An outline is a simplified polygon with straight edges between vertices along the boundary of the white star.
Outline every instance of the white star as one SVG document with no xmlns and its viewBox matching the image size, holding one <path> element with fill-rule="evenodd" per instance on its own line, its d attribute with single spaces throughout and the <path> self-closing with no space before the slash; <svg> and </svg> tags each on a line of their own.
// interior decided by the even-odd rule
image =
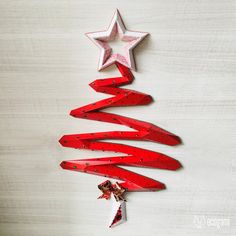
<svg viewBox="0 0 236 236">
<path fill-rule="evenodd" d="M 137 45 L 141 41 L 149 34 L 144 32 L 130 31 L 126 29 L 120 14 L 118 10 L 116 10 L 114 15 L 111 21 L 110 25 L 106 31 L 101 31 L 86 33 L 86 34 L 100 49 L 100 57 L 99 61 L 98 70 L 101 70 L 117 62 L 118 62 L 131 69 L 135 70 L 135 63 L 133 54 L 133 50 Z M 121 41 L 126 42 L 124 48 L 124 54 L 118 53 L 113 53 L 112 49 L 109 45 L 109 42 L 113 41 L 118 35 Z"/>
</svg>

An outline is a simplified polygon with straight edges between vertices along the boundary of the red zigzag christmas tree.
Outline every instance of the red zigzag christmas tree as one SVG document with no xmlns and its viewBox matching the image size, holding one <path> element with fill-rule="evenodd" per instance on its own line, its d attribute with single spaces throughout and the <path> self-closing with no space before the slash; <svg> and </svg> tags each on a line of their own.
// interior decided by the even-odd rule
<svg viewBox="0 0 236 236">
<path fill-rule="evenodd" d="M 103 193 L 99 198 L 109 199 L 111 195 L 115 200 L 115 206 L 110 224 L 110 228 L 122 222 L 126 219 L 123 193 L 126 191 L 156 191 L 166 188 L 163 183 L 122 168 L 116 165 L 130 166 L 147 167 L 171 170 L 178 170 L 182 165 L 176 160 L 161 153 L 123 144 L 99 141 L 109 139 L 140 140 L 151 141 L 172 146 L 179 144 L 181 141 L 179 137 L 150 123 L 119 115 L 100 111 L 101 110 L 109 107 L 126 106 L 146 105 L 152 102 L 152 96 L 129 89 L 119 88 L 121 86 L 129 84 L 133 82 L 133 76 L 129 68 L 134 69 L 134 62 L 132 50 L 147 34 L 145 33 L 130 31 L 126 30 L 118 10 L 117 10 L 107 31 L 103 31 L 87 34 L 101 49 L 101 56 L 99 64 L 99 70 L 115 63 L 121 74 L 121 77 L 98 79 L 91 83 L 90 85 L 95 91 L 113 95 L 112 97 L 81 107 L 71 111 L 70 115 L 76 118 L 87 119 L 124 125 L 134 129 L 134 131 L 116 131 L 65 135 L 59 140 L 62 146 L 71 148 L 110 151 L 124 154 L 115 157 L 93 158 L 78 160 L 63 161 L 60 166 L 64 169 L 83 172 L 111 178 L 124 181 L 112 184 L 109 180 L 102 183 L 98 186 Z M 119 54 L 112 54 L 112 50 L 109 46 L 109 42 L 112 41 L 117 34 L 122 35 L 121 39 L 127 42 L 125 49 L 127 52 L 126 56 Z"/>
</svg>

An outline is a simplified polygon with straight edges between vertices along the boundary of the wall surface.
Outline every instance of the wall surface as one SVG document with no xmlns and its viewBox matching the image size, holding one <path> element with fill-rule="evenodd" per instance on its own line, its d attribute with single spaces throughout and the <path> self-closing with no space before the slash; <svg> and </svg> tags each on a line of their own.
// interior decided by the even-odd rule
<svg viewBox="0 0 236 236">
<path fill-rule="evenodd" d="M 96 1 L 86 0 L 0 0 L 0 152 L 0 236 L 85 236 L 128 235 L 132 236 L 199 235 L 236 235 L 236 138 L 235 134 L 236 100 L 236 0 L 206 0 L 121 0 L 117 1 L 105 0 Z M 180 160 L 184 168 L 176 172 L 151 169 L 135 168 L 130 169 L 166 183 L 168 189 L 160 192 L 132 193 L 128 195 L 127 212 L 129 221 L 111 230 L 107 226 L 112 202 L 95 199 L 100 194 L 97 185 L 105 178 L 62 170 L 58 165 L 62 160 L 104 156 L 101 152 L 82 151 L 64 148 L 59 145 L 58 140 L 63 134 L 110 130 L 127 130 L 125 127 L 85 120 L 74 119 L 68 115 L 69 110 L 108 96 L 92 91 L 88 84 L 96 78 L 118 75 L 115 67 L 101 72 L 96 72 L 99 50 L 83 34 L 87 32 L 107 28 L 116 7 L 120 10 L 128 29 L 151 32 L 151 36 L 144 41 L 135 51 L 138 71 L 134 73 L 135 81 L 129 88 L 151 94 L 156 101 L 149 106 L 107 109 L 109 111 L 154 123 L 182 137 L 183 145 L 172 147 L 146 142 L 124 142 L 137 146 L 163 152 Z"/>
</svg>

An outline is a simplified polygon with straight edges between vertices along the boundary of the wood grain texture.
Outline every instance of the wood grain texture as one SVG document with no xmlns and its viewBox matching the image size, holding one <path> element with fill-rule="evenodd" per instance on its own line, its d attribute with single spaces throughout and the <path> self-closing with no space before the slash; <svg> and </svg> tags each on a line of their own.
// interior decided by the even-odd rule
<svg viewBox="0 0 236 236">
<path fill-rule="evenodd" d="M 0 5 L 0 135 L 1 140 L 0 175 L 0 236 L 85 236 L 128 235 L 132 236 L 199 235 L 236 235 L 236 138 L 235 134 L 236 104 L 236 2 L 232 0 L 151 0 L 147 1 L 139 0 L 102 0 L 98 1 L 84 0 L 1 0 Z M 101 73 L 97 72 L 98 49 L 84 36 L 85 32 L 103 29 L 108 25 L 116 7 L 120 10 L 128 29 L 151 32 L 151 36 L 135 50 L 138 71 L 134 73 L 135 81 L 129 88 L 151 94 L 156 101 L 149 106 L 108 109 L 109 111 L 152 122 L 177 134 L 183 139 L 184 144 L 175 148 L 146 142 L 127 142 L 141 147 L 163 152 L 180 160 L 185 167 L 177 172 L 138 168 L 128 168 L 166 183 L 169 189 L 156 193 L 129 193 L 127 206 L 128 222 L 111 230 L 106 227 L 111 207 L 110 202 L 95 199 L 100 194 L 96 186 L 105 178 L 61 170 L 59 166 L 61 160 L 105 155 L 105 153 L 73 150 L 60 147 L 57 140 L 64 134 L 121 129 L 128 130 L 124 127 L 91 121 L 74 119 L 68 115 L 70 110 L 107 96 L 95 92 L 89 88 L 88 84 L 95 79 L 117 74 L 116 70 L 112 68 Z"/>
</svg>

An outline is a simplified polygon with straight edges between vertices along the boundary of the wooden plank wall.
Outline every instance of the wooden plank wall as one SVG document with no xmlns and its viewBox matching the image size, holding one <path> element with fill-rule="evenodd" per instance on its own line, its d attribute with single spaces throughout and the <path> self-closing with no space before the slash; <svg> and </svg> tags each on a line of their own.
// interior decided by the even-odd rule
<svg viewBox="0 0 236 236">
<path fill-rule="evenodd" d="M 1 0 L 0 5 L 0 191 L 0 236 L 86 236 L 127 235 L 131 236 L 200 235 L 236 235 L 236 191 L 235 187 L 236 167 L 235 153 L 236 149 L 235 123 L 236 113 L 235 109 L 236 69 L 236 2 L 232 0 L 146 0 L 113 0 Z M 134 73 L 135 81 L 129 88 L 151 94 L 156 101 L 149 106 L 108 109 L 109 111 L 155 123 L 181 136 L 184 144 L 175 148 L 146 142 L 124 142 L 169 154 L 182 162 L 184 168 L 177 172 L 138 168 L 128 168 L 166 183 L 168 189 L 157 193 L 129 193 L 127 206 L 128 222 L 111 230 L 107 228 L 111 206 L 110 202 L 96 199 L 99 194 L 97 186 L 104 178 L 61 170 L 59 164 L 61 160 L 101 156 L 105 153 L 73 150 L 62 148 L 57 141 L 64 134 L 112 130 L 127 130 L 126 128 L 110 124 L 74 119 L 68 115 L 70 110 L 105 97 L 107 95 L 96 93 L 87 85 L 96 78 L 107 77 L 118 74 L 114 67 L 103 72 L 96 72 L 99 50 L 84 36 L 85 32 L 106 29 L 116 7 L 120 10 L 128 29 L 150 32 L 151 36 L 135 50 L 138 71 Z"/>
</svg>

